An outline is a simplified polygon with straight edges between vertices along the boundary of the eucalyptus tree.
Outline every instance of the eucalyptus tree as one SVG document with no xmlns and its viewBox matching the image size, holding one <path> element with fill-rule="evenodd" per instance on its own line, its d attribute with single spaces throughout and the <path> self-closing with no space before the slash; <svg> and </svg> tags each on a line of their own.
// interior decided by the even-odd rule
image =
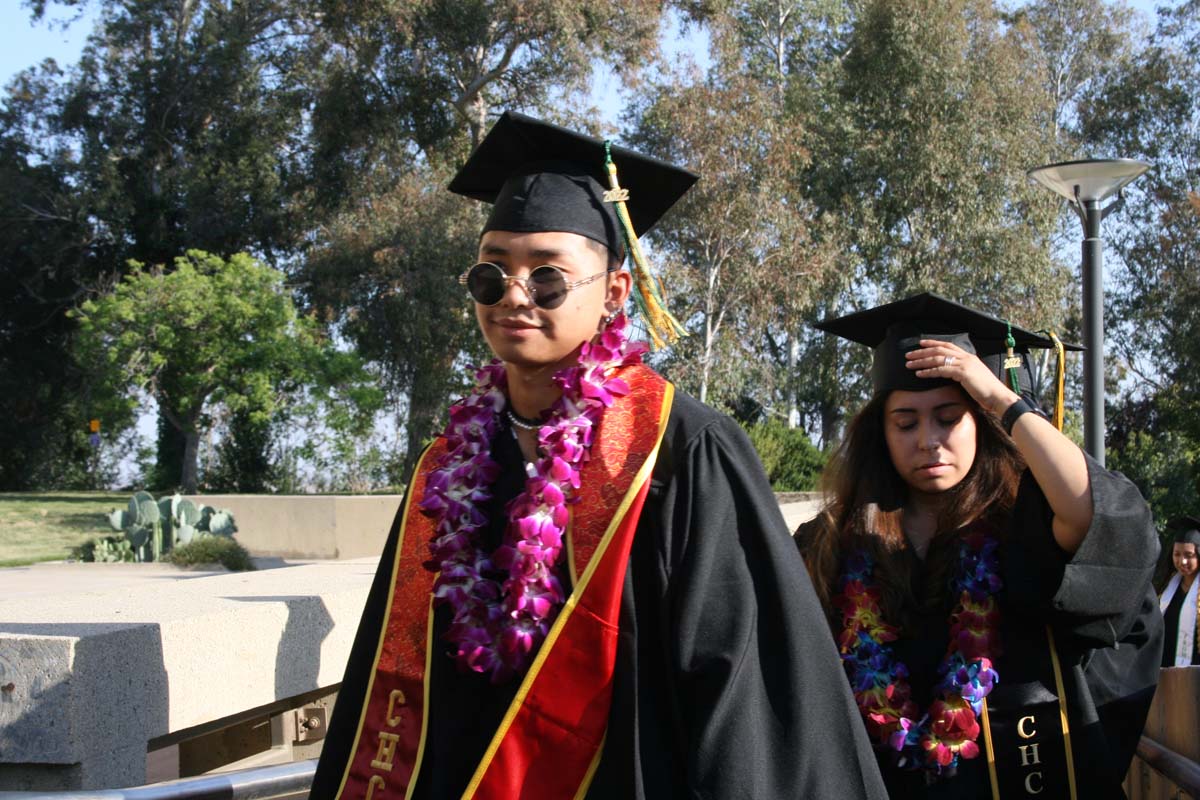
<svg viewBox="0 0 1200 800">
<path fill-rule="evenodd" d="M 1200 401 L 1200 380 L 1195 366 L 1200 362 L 1200 77 L 1200 4 L 1194 0 L 1160 10 L 1154 34 L 1135 56 L 1115 66 L 1085 96 L 1079 110 L 1081 136 L 1090 151 L 1105 155 L 1141 158 L 1153 164 L 1152 169 L 1127 189 L 1124 209 L 1106 223 L 1106 341 L 1124 376 L 1107 438 L 1119 464 L 1141 482 L 1157 514 L 1178 514 L 1180 498 L 1200 497 Z M 1173 485 L 1183 476 L 1191 491 L 1160 493 L 1149 482 Z M 1167 459 L 1148 457 L 1150 449 L 1167 454 Z"/>
<path fill-rule="evenodd" d="M 320 60 L 320 80 L 314 85 L 309 168 L 313 207 L 320 220 L 301 276 L 309 301 L 333 323 L 341 325 L 361 351 L 380 365 L 407 439 L 408 470 L 451 395 L 461 386 L 463 363 L 483 354 L 467 302 L 454 278 L 472 263 L 483 218 L 479 206 L 446 195 L 443 187 L 498 112 L 511 107 L 595 130 L 596 120 L 582 97 L 597 59 L 631 80 L 656 56 L 661 4 L 641 0 L 600 3 L 554 0 L 483 2 L 476 0 L 372 0 L 352 4 L 314 1 L 321 23 L 308 43 Z"/>
</svg>

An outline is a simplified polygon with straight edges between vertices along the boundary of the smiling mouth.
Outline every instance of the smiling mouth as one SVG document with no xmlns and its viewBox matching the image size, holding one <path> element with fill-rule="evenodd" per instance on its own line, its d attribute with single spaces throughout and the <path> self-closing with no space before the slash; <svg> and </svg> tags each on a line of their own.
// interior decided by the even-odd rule
<svg viewBox="0 0 1200 800">
<path fill-rule="evenodd" d="M 497 326 L 509 329 L 519 330 L 526 329 L 535 329 L 541 327 L 533 323 L 512 319 L 499 319 L 493 321 Z"/>
</svg>

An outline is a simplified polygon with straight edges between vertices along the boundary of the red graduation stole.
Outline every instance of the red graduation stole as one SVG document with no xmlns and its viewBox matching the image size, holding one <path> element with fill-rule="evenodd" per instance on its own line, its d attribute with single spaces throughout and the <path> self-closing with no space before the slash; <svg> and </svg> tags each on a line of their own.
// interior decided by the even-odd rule
<svg viewBox="0 0 1200 800">
<path fill-rule="evenodd" d="M 600 759 L 611 702 L 621 594 L 628 556 L 672 403 L 673 387 L 648 367 L 633 364 L 619 373 L 632 390 L 606 410 L 581 475 L 579 502 L 572 505 L 566 545 L 574 589 L 559 612 L 463 796 L 479 800 L 527 798 L 572 800 L 585 794 Z M 414 499 L 423 496 L 427 474 L 446 448 L 441 437 L 422 454 L 407 494 L 391 576 L 387 609 L 355 738 L 337 797 L 347 800 L 394 800 L 411 797 L 423 754 L 428 700 L 427 674 L 433 636 L 432 587 L 436 574 L 424 568 L 433 522 L 420 512 Z"/>
</svg>

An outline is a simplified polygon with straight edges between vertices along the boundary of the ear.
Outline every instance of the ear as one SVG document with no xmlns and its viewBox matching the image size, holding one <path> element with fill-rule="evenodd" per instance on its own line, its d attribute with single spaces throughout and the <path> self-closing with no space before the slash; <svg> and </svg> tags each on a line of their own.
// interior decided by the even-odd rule
<svg viewBox="0 0 1200 800">
<path fill-rule="evenodd" d="M 614 312 L 622 309 L 632 290 L 632 274 L 626 270 L 617 270 L 610 273 L 607 282 L 607 292 L 605 300 L 606 308 Z"/>
</svg>

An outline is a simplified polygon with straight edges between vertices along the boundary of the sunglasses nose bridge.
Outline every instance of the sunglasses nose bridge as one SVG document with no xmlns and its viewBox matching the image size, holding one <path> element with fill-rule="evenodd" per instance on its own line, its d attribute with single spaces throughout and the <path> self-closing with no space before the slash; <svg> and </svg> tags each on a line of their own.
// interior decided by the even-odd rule
<svg viewBox="0 0 1200 800">
<path fill-rule="evenodd" d="M 503 289 L 501 297 L 497 300 L 497 304 L 507 301 L 514 307 L 518 307 L 535 304 L 535 291 L 529 282 L 528 278 L 519 276 L 510 276 L 501 272 L 500 276 L 503 283 Z M 514 285 L 517 287 L 514 291 Z"/>
</svg>

